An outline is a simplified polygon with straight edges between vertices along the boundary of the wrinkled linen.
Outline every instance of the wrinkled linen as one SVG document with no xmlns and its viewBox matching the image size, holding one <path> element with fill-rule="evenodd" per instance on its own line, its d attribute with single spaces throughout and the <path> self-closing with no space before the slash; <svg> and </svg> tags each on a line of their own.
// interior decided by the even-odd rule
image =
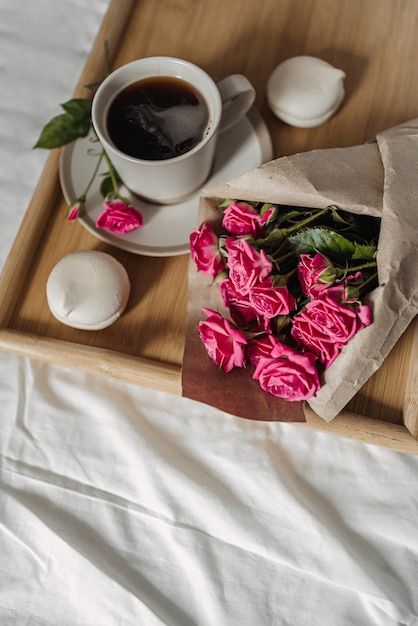
<svg viewBox="0 0 418 626">
<path fill-rule="evenodd" d="M 418 458 L 314 431 L 296 425 L 244 420 L 191 400 L 160 393 L 97 375 L 0 353 L 0 624 L 42 626 L 237 626 L 413 625 L 418 623 L 418 555 L 417 500 Z M 45 153 L 30 151 L 40 128 L 56 112 L 56 104 L 70 97 L 107 5 L 103 0 L 53 2 L 49 0 L 0 0 L 0 25 L 2 98 L 0 102 L 1 206 L 0 252 L 3 263 L 43 166 Z"/>
</svg>

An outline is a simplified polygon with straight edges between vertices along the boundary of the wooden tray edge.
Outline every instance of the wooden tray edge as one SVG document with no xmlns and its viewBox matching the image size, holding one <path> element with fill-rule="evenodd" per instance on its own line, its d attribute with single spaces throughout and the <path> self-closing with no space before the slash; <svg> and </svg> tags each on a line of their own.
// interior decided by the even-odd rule
<svg viewBox="0 0 418 626">
<path fill-rule="evenodd" d="M 384 421 L 344 410 L 330 422 L 327 422 L 319 416 L 306 404 L 305 409 L 306 423 L 297 423 L 297 425 L 306 426 L 329 434 L 333 434 L 365 443 L 378 445 L 408 454 L 418 455 L 418 442 L 405 426 Z"/>
<path fill-rule="evenodd" d="M 181 395 L 181 367 L 111 351 L 23 333 L 14 330 L 0 329 L 0 350 L 41 361 L 80 369 L 113 377 L 137 385 L 176 395 Z M 418 455 L 418 443 L 405 426 L 386 422 L 343 410 L 335 419 L 328 423 L 306 406 L 305 411 L 306 423 L 296 424 L 324 432 L 381 446 L 405 453 Z"/>
<path fill-rule="evenodd" d="M 403 406 L 403 419 L 406 427 L 413 437 L 418 440 L 418 359 L 415 357 L 418 352 L 418 317 L 413 320 L 414 328 L 412 339 L 411 356 L 408 371 L 408 377 L 406 382 Z"/>
<path fill-rule="evenodd" d="M 87 346 L 8 329 L 0 329 L 0 350 L 6 352 L 40 361 L 107 375 L 127 382 L 177 395 L 181 395 L 181 386 L 180 367 L 160 362 L 132 356 L 101 348 Z"/>
<path fill-rule="evenodd" d="M 0 277 L 0 326 L 7 326 L 19 299 L 24 282 L 30 268 L 33 259 L 38 251 L 48 220 L 50 209 L 55 204 L 55 200 L 60 192 L 58 168 L 60 150 L 54 150 L 49 155 L 42 174 L 32 197 L 29 207 L 24 216 L 3 268 Z"/>
</svg>

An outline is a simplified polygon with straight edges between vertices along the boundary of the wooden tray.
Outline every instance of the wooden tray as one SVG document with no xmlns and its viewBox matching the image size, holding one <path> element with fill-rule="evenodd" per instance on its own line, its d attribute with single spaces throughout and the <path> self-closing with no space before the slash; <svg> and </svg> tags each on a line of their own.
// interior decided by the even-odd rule
<svg viewBox="0 0 418 626">
<path fill-rule="evenodd" d="M 164 54 L 186 58 L 202 66 L 217 79 L 234 72 L 244 73 L 256 87 L 257 105 L 268 125 L 274 144 L 275 156 L 318 148 L 354 145 L 374 137 L 377 132 L 415 117 L 414 103 L 418 102 L 418 77 L 415 71 L 415 24 L 418 19 L 418 6 L 414 0 L 407 0 L 400 5 L 386 0 L 340 0 L 337 4 L 318 0 L 261 0 L 257 4 L 228 0 L 214 0 L 210 3 L 182 0 L 140 1 L 112 0 L 74 95 L 86 98 L 85 85 L 101 79 L 104 71 L 103 46 L 105 39 L 109 42 L 114 68 L 137 57 Z M 65 222 L 66 208 L 60 188 L 58 174 L 59 150 L 50 155 L 2 274 L 0 285 L 0 349 L 38 359 L 107 374 L 131 382 L 176 394 L 181 393 L 181 368 L 186 320 L 188 255 L 163 258 L 144 257 L 119 250 L 97 240 L 78 224 Z M 328 424 L 307 407 L 306 426 L 418 455 L 418 358 L 418 326 L 415 320 L 379 371 L 373 376 L 343 413 Z M 113 326 L 98 332 L 79 331 L 59 324 L 50 314 L 45 297 L 45 284 L 52 267 L 66 254 L 81 249 L 96 249 L 109 252 L 124 264 L 132 282 L 132 294 L 128 310 Z M 265 87 L 269 74 L 281 60 L 301 53 L 323 58 L 346 71 L 346 101 L 335 117 L 318 128 L 306 130 L 286 126 L 273 116 L 265 103 Z"/>
</svg>

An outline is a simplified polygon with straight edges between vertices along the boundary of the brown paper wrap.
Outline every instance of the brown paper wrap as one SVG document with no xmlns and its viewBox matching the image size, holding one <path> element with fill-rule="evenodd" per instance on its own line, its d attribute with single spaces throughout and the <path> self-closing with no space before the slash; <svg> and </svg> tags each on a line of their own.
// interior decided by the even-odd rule
<svg viewBox="0 0 418 626">
<path fill-rule="evenodd" d="M 325 373 L 324 384 L 315 397 L 308 401 L 313 410 L 325 420 L 330 421 L 341 411 L 373 373 L 378 369 L 418 311 L 418 118 L 379 134 L 375 142 L 353 147 L 318 150 L 280 158 L 253 170 L 224 185 L 208 190 L 208 197 L 201 199 L 199 224 L 209 218 L 212 222 L 220 219 L 220 212 L 216 215 L 217 198 L 230 198 L 320 208 L 332 204 L 351 212 L 378 216 L 382 218 L 377 257 L 379 286 L 364 300 L 373 307 L 373 324 L 356 334 Z M 205 317 L 199 312 L 202 306 L 213 307 L 212 294 L 217 289 L 202 286 L 202 278 L 190 268 L 189 325 L 186 340 L 185 363 L 190 354 L 190 336 L 196 337 L 196 320 Z M 224 379 L 232 375 L 216 371 L 219 380 L 213 382 L 222 388 Z M 240 415 L 231 402 L 228 411 Z M 201 400 L 214 405 L 209 394 Z"/>
</svg>

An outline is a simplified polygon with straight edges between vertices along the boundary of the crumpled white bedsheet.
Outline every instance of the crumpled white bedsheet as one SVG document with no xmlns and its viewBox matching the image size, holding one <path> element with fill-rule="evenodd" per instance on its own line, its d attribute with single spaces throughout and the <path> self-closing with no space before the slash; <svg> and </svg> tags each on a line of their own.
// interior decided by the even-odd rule
<svg viewBox="0 0 418 626">
<path fill-rule="evenodd" d="M 418 624 L 418 458 L 288 424 L 252 422 L 230 416 L 210 407 L 97 375 L 0 353 L 0 624 L 7 626 L 386 626 Z M 57 105 L 70 97 L 107 5 L 107 0 L 35 0 L 0 0 L 0 50 L 1 88 L 0 109 L 1 203 L 0 256 L 3 264 L 47 155 L 31 149 L 44 123 L 57 112 Z"/>
</svg>

